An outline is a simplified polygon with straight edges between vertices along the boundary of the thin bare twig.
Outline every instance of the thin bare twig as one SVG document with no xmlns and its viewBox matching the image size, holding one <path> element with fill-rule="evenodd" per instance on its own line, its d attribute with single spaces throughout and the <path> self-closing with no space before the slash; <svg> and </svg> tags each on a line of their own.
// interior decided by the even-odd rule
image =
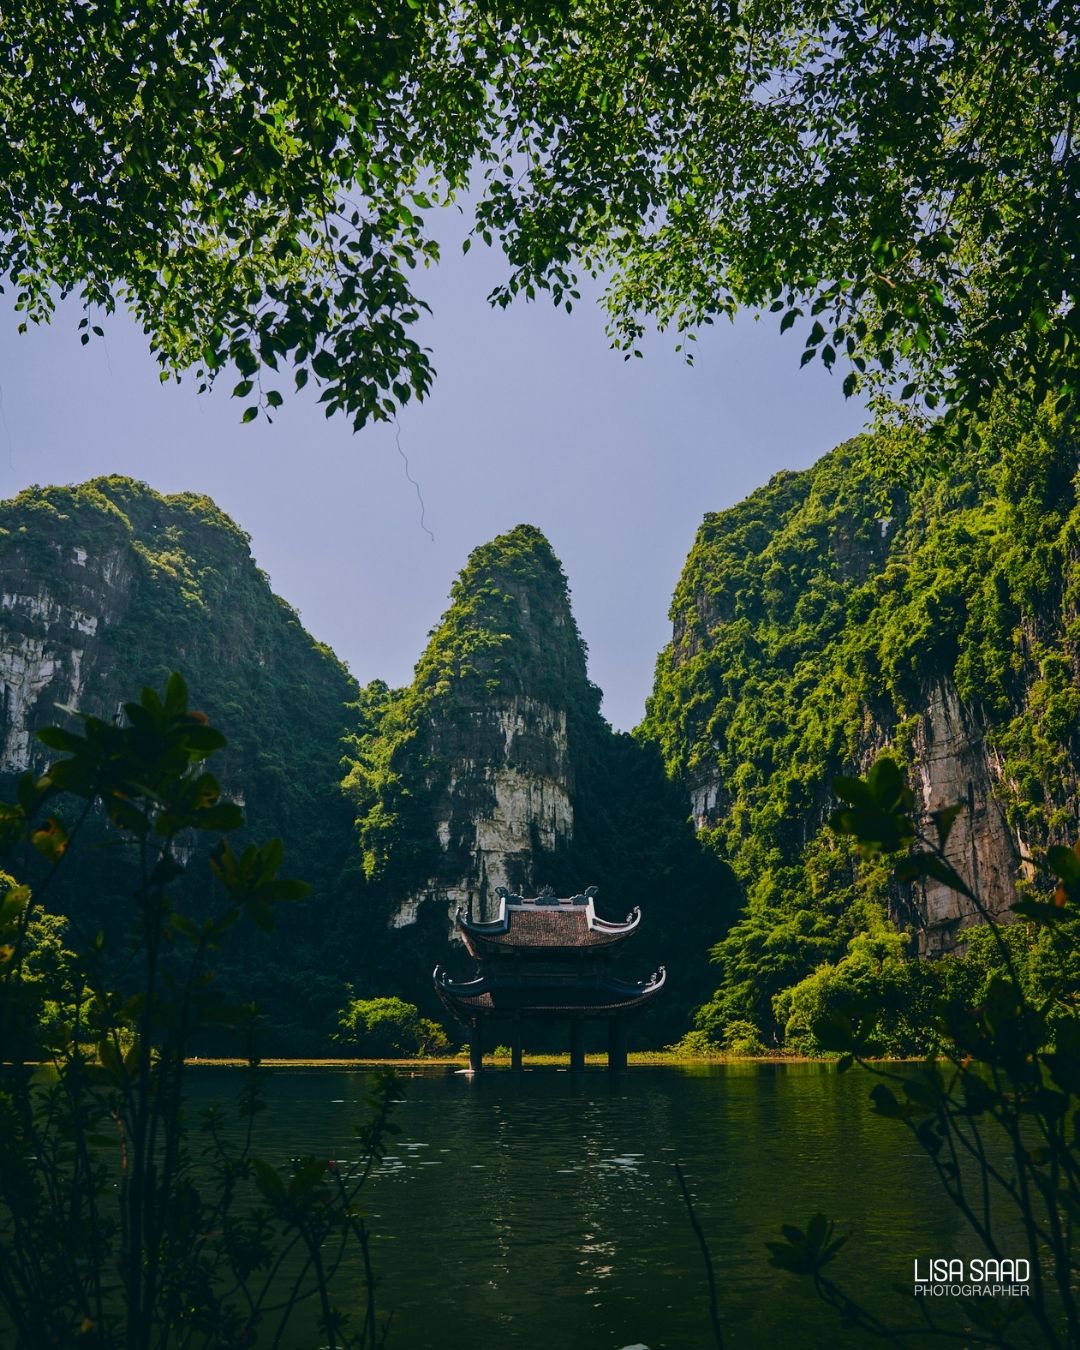
<svg viewBox="0 0 1080 1350">
<path fill-rule="evenodd" d="M 691 1225 L 697 1239 L 705 1266 L 709 1291 L 710 1319 L 717 1350 L 724 1350 L 724 1344 L 719 1320 L 715 1278 L 712 1257 L 703 1231 L 698 1220 L 685 1180 L 680 1164 L 675 1162 L 674 1167 L 684 1201 L 686 1205 Z"/>
</svg>

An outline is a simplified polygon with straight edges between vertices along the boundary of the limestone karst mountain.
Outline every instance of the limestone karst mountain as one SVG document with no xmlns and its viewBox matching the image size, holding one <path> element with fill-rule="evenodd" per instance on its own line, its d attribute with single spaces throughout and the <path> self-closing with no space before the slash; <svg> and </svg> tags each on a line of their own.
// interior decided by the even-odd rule
<svg viewBox="0 0 1080 1350">
<path fill-rule="evenodd" d="M 65 705 L 110 718 L 143 684 L 162 685 L 172 669 L 180 669 L 199 705 L 230 738 L 219 772 L 244 800 L 252 829 L 285 836 L 295 863 L 311 870 L 331 852 L 340 866 L 345 851 L 331 842 L 349 820 L 338 790 L 341 739 L 349 726 L 356 684 L 333 654 L 307 634 L 294 610 L 273 593 L 250 553 L 248 536 L 207 497 L 186 493 L 165 497 L 128 478 L 109 476 L 74 487 L 30 488 L 0 508 L 0 774 L 42 769 L 49 757 L 33 733 L 58 718 Z"/>
<path fill-rule="evenodd" d="M 475 550 L 452 590 L 451 604 L 420 658 L 412 686 L 392 695 L 379 686 L 367 692 L 367 706 L 377 713 L 368 735 L 357 739 L 355 760 L 345 785 L 357 802 L 365 867 L 372 878 L 393 874 L 398 887 L 390 922 L 395 928 L 412 924 L 425 900 L 487 918 L 494 913 L 496 886 L 518 890 L 539 884 L 535 871 L 539 857 L 573 841 L 574 754 L 599 721 L 600 692 L 588 681 L 584 647 L 570 608 L 566 579 L 546 539 L 535 527 L 522 525 Z"/>
<path fill-rule="evenodd" d="M 1075 436 L 1048 414 L 1036 426 L 1020 426 L 1000 410 L 986 428 L 984 445 L 957 464 L 953 475 L 883 497 L 873 441 L 843 445 L 803 473 L 782 473 L 733 509 L 705 516 L 674 596 L 672 641 L 659 657 L 655 686 L 641 734 L 659 747 L 671 775 L 682 784 L 702 836 L 731 861 L 746 890 L 742 916 L 720 946 L 723 1014 L 772 1026 L 774 995 L 845 952 L 848 941 L 885 906 L 925 956 L 953 950 L 979 915 L 948 888 L 931 881 L 915 899 L 888 885 L 884 867 L 860 867 L 825 827 L 834 775 L 862 771 L 886 747 L 910 771 L 924 823 L 937 808 L 959 801 L 965 807 L 950 836 L 950 854 L 989 912 L 1006 917 L 1027 859 L 1077 836 L 1080 753 L 1080 517 Z"/>
<path fill-rule="evenodd" d="M 224 783 L 245 804 L 252 834 L 284 838 L 288 871 L 314 882 L 313 898 L 286 916 L 272 941 L 246 947 L 238 964 L 220 975 L 231 996 L 272 1001 L 289 1047 L 306 1053 L 323 1048 L 348 984 L 364 995 L 400 994 L 437 1016 L 430 970 L 445 955 L 455 908 L 491 913 L 496 886 L 581 888 L 595 882 L 616 917 L 638 903 L 647 907 L 647 955 L 673 966 L 672 995 L 654 1020 L 674 1036 L 711 985 L 707 946 L 730 920 L 732 888 L 729 870 L 703 853 L 655 752 L 613 732 L 600 716 L 600 692 L 587 679 L 585 648 L 571 613 L 565 576 L 544 536 L 525 525 L 478 548 L 453 588 L 450 606 L 420 659 L 412 686 L 396 692 L 377 682 L 361 692 L 331 652 L 312 640 L 251 559 L 247 536 L 207 498 L 184 494 L 166 498 L 129 479 L 106 478 L 72 488 L 31 489 L 0 508 L 0 733 L 6 777 L 48 762 L 33 733 L 72 706 L 108 717 L 143 684 L 162 684 L 171 668 L 181 669 L 197 702 L 230 738 L 219 769 Z M 103 924 L 125 883 L 107 849 L 60 896 L 61 905 Z"/>
<path fill-rule="evenodd" d="M 7 791 L 18 771 L 43 769 L 50 755 L 34 737 L 39 726 L 65 720 L 64 705 L 110 719 L 146 683 L 160 689 L 174 668 L 186 677 L 193 700 L 230 739 L 215 768 L 228 791 L 243 802 L 251 837 L 284 839 L 288 871 L 313 883 L 311 902 L 282 911 L 277 934 L 244 950 L 236 969 L 220 975 L 227 993 L 238 1000 L 270 994 L 277 1004 L 279 1026 L 296 1029 L 331 1017 L 339 999 L 340 978 L 325 982 L 327 938 L 356 915 L 362 880 L 353 862 L 352 815 L 340 792 L 340 742 L 352 723 L 356 685 L 338 659 L 305 631 L 295 611 L 275 594 L 252 558 L 246 534 L 207 497 L 186 493 L 166 497 L 129 478 L 109 477 L 70 487 L 30 488 L 0 507 L 0 766 Z M 110 847 L 103 821 L 74 868 L 63 868 L 49 903 L 107 930 L 130 888 L 123 859 Z"/>
</svg>

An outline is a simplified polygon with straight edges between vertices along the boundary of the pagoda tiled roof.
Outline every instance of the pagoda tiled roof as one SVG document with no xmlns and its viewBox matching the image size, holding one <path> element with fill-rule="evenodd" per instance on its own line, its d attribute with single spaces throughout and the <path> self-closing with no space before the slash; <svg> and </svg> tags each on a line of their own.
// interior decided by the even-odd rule
<svg viewBox="0 0 1080 1350">
<path fill-rule="evenodd" d="M 597 889 L 591 886 L 585 893 L 564 899 L 548 896 L 526 899 L 499 889 L 500 905 L 498 917 L 489 921 L 475 921 L 458 913 L 457 923 L 469 951 L 479 959 L 500 950 L 525 949 L 575 950 L 608 947 L 622 940 L 634 932 L 640 921 L 640 911 L 634 908 L 624 922 L 611 922 L 600 918 L 596 913 L 594 899 Z"/>
<path fill-rule="evenodd" d="M 434 973 L 435 988 L 444 1004 L 455 1015 L 466 1020 L 480 1014 L 529 1012 L 554 1014 L 580 1012 L 599 1014 L 626 1011 L 644 1006 L 662 989 L 667 978 L 663 966 L 648 980 L 634 983 L 610 977 L 539 976 L 511 978 L 485 973 L 470 981 L 454 982 L 440 967 Z"/>
</svg>

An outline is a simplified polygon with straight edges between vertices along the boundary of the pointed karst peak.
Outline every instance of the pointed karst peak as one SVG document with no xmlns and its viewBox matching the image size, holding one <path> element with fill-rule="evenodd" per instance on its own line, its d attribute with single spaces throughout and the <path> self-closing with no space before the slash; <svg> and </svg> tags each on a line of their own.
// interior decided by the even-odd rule
<svg viewBox="0 0 1080 1350">
<path fill-rule="evenodd" d="M 561 687 L 560 703 L 566 700 L 568 686 L 580 688 L 587 683 L 586 650 L 571 611 L 567 578 L 545 535 L 534 525 L 521 524 L 474 549 L 451 589 L 449 607 L 433 634 L 417 669 L 417 686 L 433 688 L 448 681 L 476 686 L 477 692 L 518 691 L 555 693 Z"/>
<path fill-rule="evenodd" d="M 478 588 L 482 588 L 497 580 L 515 586 L 525 594 L 546 583 L 557 592 L 565 605 L 569 607 L 567 583 L 561 565 L 545 535 L 534 525 L 520 524 L 474 549 L 451 590 L 451 600 L 457 601 Z"/>
<path fill-rule="evenodd" d="M 534 838 L 550 852 L 572 835 L 575 746 L 578 738 L 600 730 L 599 691 L 587 681 L 585 650 L 571 612 L 566 577 L 545 536 L 534 526 L 520 525 L 475 549 L 452 587 L 449 607 L 431 634 L 411 686 L 393 694 L 373 689 L 371 730 L 359 738 L 345 786 L 356 806 L 365 875 L 393 886 L 392 927 L 412 925 L 423 897 L 441 896 L 450 914 L 470 896 L 492 897 L 496 883 L 515 889 L 530 885 Z"/>
</svg>

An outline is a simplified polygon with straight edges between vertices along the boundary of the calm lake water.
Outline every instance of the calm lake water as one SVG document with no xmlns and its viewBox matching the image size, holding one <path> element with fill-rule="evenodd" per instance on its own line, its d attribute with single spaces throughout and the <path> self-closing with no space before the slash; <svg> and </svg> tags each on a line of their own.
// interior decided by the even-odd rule
<svg viewBox="0 0 1080 1350">
<path fill-rule="evenodd" d="M 680 1161 L 713 1252 L 727 1349 L 859 1345 L 869 1338 L 846 1331 L 803 1281 L 770 1268 L 764 1244 L 787 1222 L 803 1227 L 816 1210 L 834 1216 L 853 1237 L 832 1268 L 841 1286 L 879 1313 L 889 1309 L 911 1325 L 914 1298 L 891 1291 L 894 1284 L 910 1287 L 914 1257 L 980 1255 L 936 1186 L 925 1158 L 900 1127 L 871 1113 L 867 1075 L 817 1064 L 732 1064 L 690 1068 L 634 1068 L 617 1078 L 593 1068 L 577 1078 L 555 1069 L 489 1072 L 474 1078 L 448 1068 L 407 1073 L 394 1121 L 401 1129 L 368 1191 L 380 1311 L 394 1316 L 387 1350 L 691 1350 L 712 1345 L 702 1261 L 677 1184 L 672 1163 Z M 268 1092 L 271 1108 L 261 1119 L 260 1152 L 277 1163 L 306 1152 L 345 1160 L 366 1091 L 363 1073 L 326 1070 L 274 1070 Z M 195 1095 L 204 1100 L 226 1099 L 236 1078 L 224 1069 L 193 1072 Z"/>
</svg>

